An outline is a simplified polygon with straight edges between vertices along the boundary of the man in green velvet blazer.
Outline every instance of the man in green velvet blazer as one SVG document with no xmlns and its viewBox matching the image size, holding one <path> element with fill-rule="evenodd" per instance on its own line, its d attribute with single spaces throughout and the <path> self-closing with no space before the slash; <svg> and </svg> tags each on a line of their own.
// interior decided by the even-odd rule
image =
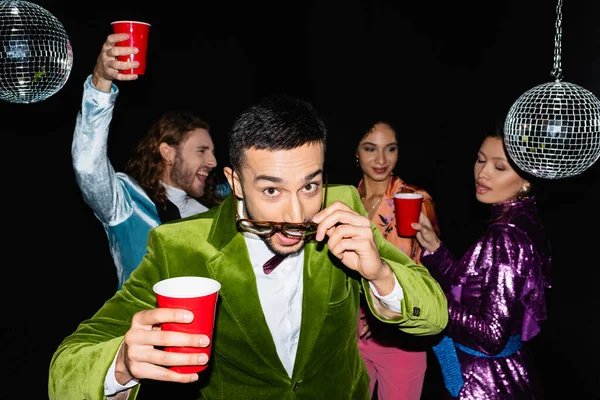
<svg viewBox="0 0 600 400">
<path fill-rule="evenodd" d="M 442 289 L 427 271 L 382 237 L 378 229 L 371 225 L 354 186 L 325 184 L 324 162 L 326 130 L 323 122 L 309 103 L 289 97 L 270 97 L 247 109 L 235 122 L 229 137 L 230 166 L 223 170 L 234 192 L 219 206 L 196 216 L 161 225 L 149 232 L 146 256 L 118 292 L 62 342 L 52 358 L 49 374 L 49 399 L 54 400 L 120 398 L 132 399 L 157 383 L 173 391 L 164 398 L 185 398 L 214 400 L 369 399 L 369 378 L 357 346 L 359 294 L 364 290 L 372 312 L 383 321 L 413 335 L 433 335 L 442 331 L 447 322 L 447 303 Z M 164 352 L 162 346 L 208 346 L 208 336 L 160 331 L 161 322 L 187 323 L 194 315 L 183 310 L 157 308 L 152 286 L 162 279 L 188 275 L 209 277 L 221 282 L 210 361 L 206 355 Z M 209 368 L 197 374 L 184 374 L 168 370 L 168 366 L 208 364 Z M 275 254 L 286 258 L 273 272 L 262 271 L 262 263 Z"/>
</svg>

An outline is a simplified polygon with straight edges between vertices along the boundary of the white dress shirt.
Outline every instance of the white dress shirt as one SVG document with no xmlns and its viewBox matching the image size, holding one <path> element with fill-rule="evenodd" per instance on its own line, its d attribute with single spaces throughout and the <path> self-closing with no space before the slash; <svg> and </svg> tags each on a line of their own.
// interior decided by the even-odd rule
<svg viewBox="0 0 600 400">
<path fill-rule="evenodd" d="M 208 210 L 208 208 L 195 199 L 189 196 L 184 190 L 173 187 L 161 181 L 160 182 L 165 188 L 167 197 L 172 203 L 178 207 L 180 215 L 183 218 L 197 214 Z"/>
<path fill-rule="evenodd" d="M 303 275 L 304 251 L 288 256 L 268 275 L 264 273 L 263 268 L 264 263 L 275 255 L 267 247 L 264 241 L 254 234 L 244 233 L 245 238 L 256 279 L 259 297 L 262 309 L 280 359 L 289 376 L 291 377 L 293 369 L 299 338 L 301 322 L 303 289 Z"/>
</svg>

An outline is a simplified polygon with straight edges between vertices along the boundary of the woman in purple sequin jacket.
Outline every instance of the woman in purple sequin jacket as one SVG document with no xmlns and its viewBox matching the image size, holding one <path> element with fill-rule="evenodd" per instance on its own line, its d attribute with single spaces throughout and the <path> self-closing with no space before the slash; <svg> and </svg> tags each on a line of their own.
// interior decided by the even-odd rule
<svg viewBox="0 0 600 400">
<path fill-rule="evenodd" d="M 530 180 L 525 179 L 507 156 L 501 135 L 497 133 L 485 138 L 479 150 L 474 169 L 476 199 L 491 206 L 491 222 L 482 236 L 458 261 L 435 233 L 430 222 L 423 213 L 413 227 L 418 230 L 417 237 L 423 248 L 421 261 L 444 288 L 449 303 L 449 322 L 444 333 L 446 337 L 434 349 L 440 363 L 448 396 L 463 399 L 538 399 L 542 397 L 538 374 L 532 362 L 532 356 L 526 343 L 540 332 L 540 323 L 546 319 L 545 289 L 550 287 L 550 270 L 551 252 L 537 208 Z M 453 365 L 451 357 L 458 357 L 458 362 Z"/>
</svg>

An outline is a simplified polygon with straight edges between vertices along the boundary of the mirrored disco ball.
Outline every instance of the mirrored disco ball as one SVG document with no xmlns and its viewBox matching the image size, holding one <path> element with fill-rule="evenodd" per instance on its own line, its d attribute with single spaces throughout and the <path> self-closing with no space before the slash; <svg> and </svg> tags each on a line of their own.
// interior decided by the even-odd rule
<svg viewBox="0 0 600 400">
<path fill-rule="evenodd" d="M 73 65 L 73 54 L 70 42 L 63 26 L 55 17 L 42 7 L 26 1 L 10 0 L 0 2 L 0 99 L 13 103 L 30 103 L 42 101 L 59 91 L 67 81 Z"/>
<path fill-rule="evenodd" d="M 504 124 L 504 143 L 511 159 L 524 171 L 536 177 L 548 179 L 556 179 L 570 177 L 581 173 L 591 166 L 600 156 L 600 101 L 589 91 L 575 84 L 561 82 L 557 81 L 536 86 L 520 96 L 510 109 Z"/>
</svg>

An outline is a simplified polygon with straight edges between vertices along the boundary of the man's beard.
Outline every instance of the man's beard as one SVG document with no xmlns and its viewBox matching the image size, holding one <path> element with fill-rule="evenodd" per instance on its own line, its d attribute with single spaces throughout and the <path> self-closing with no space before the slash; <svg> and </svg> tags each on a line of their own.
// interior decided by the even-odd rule
<svg viewBox="0 0 600 400">
<path fill-rule="evenodd" d="M 179 153 L 175 156 L 173 167 L 171 171 L 170 178 L 174 182 L 191 197 L 197 198 L 201 197 L 204 193 L 203 187 L 198 191 L 194 189 L 193 183 L 196 178 L 196 173 L 187 169 Z"/>
<path fill-rule="evenodd" d="M 275 249 L 273 245 L 273 235 L 279 231 L 275 231 L 271 236 L 265 237 L 261 237 L 261 238 L 269 250 L 273 253 L 280 256 L 286 256 L 299 253 L 304 247 L 307 243 L 306 238 L 302 238 L 302 245 L 300 248 L 293 252 L 289 253 L 284 253 L 279 250 Z"/>
</svg>

